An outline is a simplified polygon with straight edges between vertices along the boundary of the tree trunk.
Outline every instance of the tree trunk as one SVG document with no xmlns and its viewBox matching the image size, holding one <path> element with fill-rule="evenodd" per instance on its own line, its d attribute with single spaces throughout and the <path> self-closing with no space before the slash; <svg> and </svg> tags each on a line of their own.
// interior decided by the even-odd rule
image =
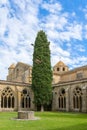
<svg viewBox="0 0 87 130">
<path fill-rule="evenodd" d="M 45 111 L 44 110 L 44 106 L 42 104 L 41 106 L 41 112 Z"/>
</svg>

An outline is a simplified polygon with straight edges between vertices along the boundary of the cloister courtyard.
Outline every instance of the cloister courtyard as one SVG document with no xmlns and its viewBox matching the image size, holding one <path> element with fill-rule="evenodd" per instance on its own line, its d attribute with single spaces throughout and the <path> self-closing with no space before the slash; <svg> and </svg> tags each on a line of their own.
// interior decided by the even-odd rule
<svg viewBox="0 0 87 130">
<path fill-rule="evenodd" d="M 87 114 L 81 113 L 75 113 L 59 112 L 35 112 L 35 116 L 41 118 L 38 120 L 16 120 L 17 116 L 17 112 L 0 112 L 0 130 L 17 130 L 15 129 L 20 130 L 87 130 Z"/>
</svg>

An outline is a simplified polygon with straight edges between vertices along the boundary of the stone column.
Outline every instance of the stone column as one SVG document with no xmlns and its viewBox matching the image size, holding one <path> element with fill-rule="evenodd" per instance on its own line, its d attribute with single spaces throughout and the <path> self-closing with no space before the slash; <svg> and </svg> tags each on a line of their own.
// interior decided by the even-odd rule
<svg viewBox="0 0 87 130">
<path fill-rule="evenodd" d="M 31 94 L 30 95 L 31 103 L 30 101 L 31 107 L 30 108 L 31 110 L 35 110 L 35 104 L 33 103 L 34 99 L 34 94 L 31 90 L 30 92 Z"/>
<path fill-rule="evenodd" d="M 59 107 L 59 105 L 58 94 L 59 93 L 55 92 L 55 105 L 57 111 Z"/>
<path fill-rule="evenodd" d="M 58 110 L 58 103 L 57 96 L 58 98 L 57 92 L 53 92 L 53 101 L 52 106 L 52 110 Z"/>
<path fill-rule="evenodd" d="M 15 89 L 14 100 L 15 98 L 14 110 L 17 111 L 18 109 L 18 90 L 15 85 Z"/>
<path fill-rule="evenodd" d="M 0 91 L 0 112 L 2 108 L 1 107 L 1 96 L 2 92 L 1 94 L 2 90 L 1 88 Z"/>
<path fill-rule="evenodd" d="M 82 90 L 82 112 L 87 112 L 87 99 L 86 94 L 87 96 L 86 87 L 85 85 Z"/>
<path fill-rule="evenodd" d="M 22 110 L 21 109 L 21 91 L 18 90 L 18 111 Z"/>
<path fill-rule="evenodd" d="M 69 111 L 70 104 L 69 103 L 69 98 L 70 100 L 69 93 L 69 88 L 67 88 L 66 91 L 66 111 Z"/>
<path fill-rule="evenodd" d="M 72 86 L 74 85 L 70 86 L 69 91 L 69 111 L 74 111 L 73 104 L 73 94 L 74 86 Z"/>
</svg>

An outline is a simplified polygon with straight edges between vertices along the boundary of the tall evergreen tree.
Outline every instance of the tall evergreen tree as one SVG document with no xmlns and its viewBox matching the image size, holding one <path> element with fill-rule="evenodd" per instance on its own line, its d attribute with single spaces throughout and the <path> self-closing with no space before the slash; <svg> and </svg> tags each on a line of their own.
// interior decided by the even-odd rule
<svg viewBox="0 0 87 130">
<path fill-rule="evenodd" d="M 39 31 L 35 40 L 34 49 L 33 58 L 33 62 L 32 77 L 32 88 L 34 92 L 34 102 L 37 107 L 38 105 L 41 106 L 41 111 L 45 110 L 44 109 L 44 105 L 48 105 L 50 103 L 52 96 L 52 72 L 51 68 L 50 53 L 49 44 L 50 44 L 47 39 L 47 37 L 44 31 L 40 30 L 42 31 Z"/>
</svg>

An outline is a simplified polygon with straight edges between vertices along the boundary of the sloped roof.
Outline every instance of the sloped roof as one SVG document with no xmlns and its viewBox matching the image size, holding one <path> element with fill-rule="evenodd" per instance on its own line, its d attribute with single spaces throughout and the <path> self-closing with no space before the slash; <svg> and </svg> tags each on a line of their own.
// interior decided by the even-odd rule
<svg viewBox="0 0 87 130">
<path fill-rule="evenodd" d="M 69 67 L 63 63 L 65 62 L 60 61 L 53 67 L 58 66 L 66 66 Z"/>
<path fill-rule="evenodd" d="M 14 63 L 10 65 L 9 69 L 14 69 L 16 65 Z"/>
<path fill-rule="evenodd" d="M 70 70 L 62 74 L 66 74 L 64 75 L 71 73 L 80 71 L 87 70 L 87 65 L 83 65 L 85 66 L 81 66 Z"/>
<path fill-rule="evenodd" d="M 32 67 L 31 65 L 21 62 L 19 62 L 15 65 L 18 66 L 16 65 L 21 65 L 25 66 Z"/>
<path fill-rule="evenodd" d="M 7 69 L 13 69 L 17 67 L 18 66 L 22 66 L 27 68 L 31 67 L 32 69 L 32 66 L 28 64 L 21 62 L 16 63 L 18 64 L 14 64 L 14 63 L 10 65 L 11 66 Z"/>
<path fill-rule="evenodd" d="M 32 66 L 28 64 L 21 62 L 19 62 L 17 63 L 15 68 L 19 66 L 20 67 L 26 68 L 24 69 L 27 70 L 28 68 L 32 68 Z"/>
</svg>

